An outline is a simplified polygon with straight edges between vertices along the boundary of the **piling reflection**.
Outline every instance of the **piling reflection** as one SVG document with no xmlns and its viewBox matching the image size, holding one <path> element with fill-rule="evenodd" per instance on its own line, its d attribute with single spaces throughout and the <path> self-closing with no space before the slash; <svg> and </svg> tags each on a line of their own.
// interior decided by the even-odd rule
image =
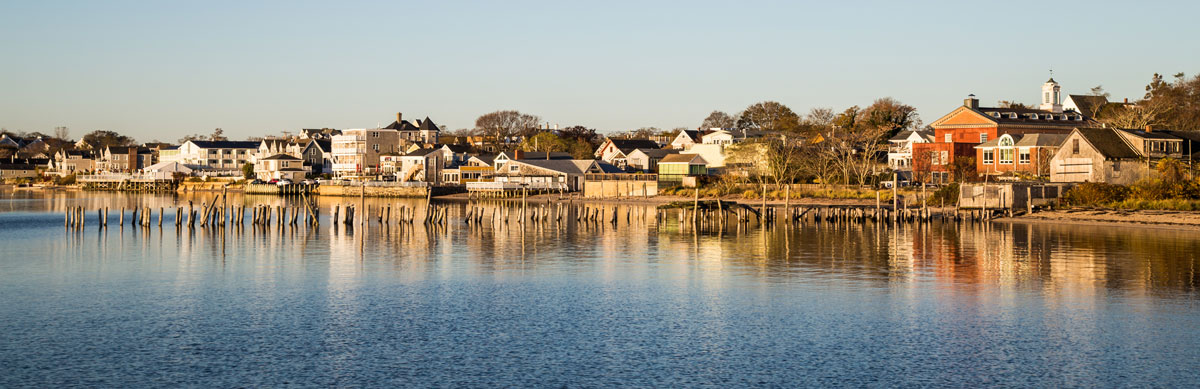
<svg viewBox="0 0 1200 389">
<path fill-rule="evenodd" d="M 311 262 L 327 263 L 330 274 L 347 278 L 382 269 L 398 277 L 521 277 L 532 273 L 591 274 L 602 280 L 672 279 L 702 282 L 737 277 L 772 282 L 822 283 L 835 280 L 866 288 L 925 283 L 956 287 L 986 286 L 1056 295 L 1093 296 L 1114 291 L 1130 295 L 1188 295 L 1196 293 L 1198 239 L 1183 231 L 1039 224 L 965 223 L 924 223 L 792 221 L 769 223 L 712 223 L 701 229 L 674 210 L 665 212 L 640 204 L 587 204 L 543 200 L 521 207 L 520 202 L 427 202 L 423 199 L 319 198 L 314 202 L 318 223 L 251 223 L 253 206 L 284 210 L 301 221 L 308 215 L 299 199 L 270 196 L 229 196 L 229 208 L 245 207 L 245 215 L 231 209 L 230 223 L 201 227 L 175 222 L 178 207 L 213 203 L 220 194 L 208 193 L 129 195 L 125 194 L 65 192 L 24 199 L 17 195 L 4 202 L 9 211 L 59 212 L 79 206 L 89 225 L 65 232 L 69 246 L 53 249 L 57 258 L 108 258 L 115 250 L 156 257 L 177 257 L 182 263 L 252 261 L 264 270 Z M 132 209 L 150 209 L 150 223 L 134 226 Z M 99 221 L 101 207 L 109 207 L 107 229 Z"/>
</svg>

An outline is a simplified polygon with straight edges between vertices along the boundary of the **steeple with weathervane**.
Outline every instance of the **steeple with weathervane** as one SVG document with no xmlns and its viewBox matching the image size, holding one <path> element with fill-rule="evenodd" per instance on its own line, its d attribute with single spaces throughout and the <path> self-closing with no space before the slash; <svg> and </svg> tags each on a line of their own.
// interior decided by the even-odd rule
<svg viewBox="0 0 1200 389">
<path fill-rule="evenodd" d="M 1056 113 L 1062 113 L 1063 109 L 1060 86 L 1053 78 L 1053 72 L 1051 69 L 1051 77 L 1042 87 L 1042 97 L 1039 109 L 1049 111 Z"/>
</svg>

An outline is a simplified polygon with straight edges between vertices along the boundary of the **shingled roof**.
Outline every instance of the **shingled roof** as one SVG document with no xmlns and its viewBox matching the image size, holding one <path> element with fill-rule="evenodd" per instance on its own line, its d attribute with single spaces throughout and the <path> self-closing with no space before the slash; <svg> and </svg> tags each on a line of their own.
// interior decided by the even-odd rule
<svg viewBox="0 0 1200 389">
<path fill-rule="evenodd" d="M 1140 155 L 1127 144 L 1123 138 L 1112 129 L 1106 128 L 1077 128 L 1076 131 L 1103 156 L 1108 159 L 1133 159 L 1140 158 Z"/>
</svg>

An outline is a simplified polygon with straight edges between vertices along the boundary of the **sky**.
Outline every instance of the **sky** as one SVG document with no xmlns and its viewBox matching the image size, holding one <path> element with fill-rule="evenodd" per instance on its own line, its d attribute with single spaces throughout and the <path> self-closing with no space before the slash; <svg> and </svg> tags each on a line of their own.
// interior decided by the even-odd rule
<svg viewBox="0 0 1200 389">
<path fill-rule="evenodd" d="M 221 127 L 230 138 L 275 135 L 304 128 L 363 128 L 389 124 L 399 111 L 407 118 L 430 118 L 449 129 L 470 128 L 479 115 L 498 110 L 519 110 L 560 126 L 584 125 L 606 133 L 648 127 L 696 127 L 713 109 L 735 113 L 756 102 L 774 99 L 802 114 L 817 106 L 839 110 L 889 96 L 916 107 L 926 124 L 957 107 L 968 94 L 976 94 L 986 107 L 1002 99 L 1034 104 L 1052 68 L 1065 93 L 1083 94 L 1100 84 L 1115 98 L 1139 99 L 1153 74 L 1200 73 L 1200 24 L 1192 20 L 1200 11 L 1198 1 L 981 2 L 977 1 L 776 1 L 479 1 L 366 2 L 248 1 L 46 1 L 0 1 L 0 128 L 51 133 L 54 127 L 67 126 L 74 138 L 96 129 L 114 130 L 144 140 L 171 140 Z"/>
</svg>

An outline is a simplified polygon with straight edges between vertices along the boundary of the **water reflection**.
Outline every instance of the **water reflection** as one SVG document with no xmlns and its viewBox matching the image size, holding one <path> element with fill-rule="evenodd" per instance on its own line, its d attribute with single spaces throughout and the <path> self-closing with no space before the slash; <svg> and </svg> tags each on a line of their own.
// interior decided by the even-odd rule
<svg viewBox="0 0 1200 389">
<path fill-rule="evenodd" d="M 579 204 L 558 216 L 556 204 L 536 203 L 542 221 L 517 220 L 514 204 L 447 202 L 447 222 L 425 224 L 420 200 L 320 198 L 320 225 L 174 226 L 174 212 L 168 212 L 161 228 L 117 224 L 114 210 L 108 228 L 64 229 L 61 211 L 73 206 L 167 208 L 214 200 L 213 194 L 147 195 L 66 192 L 0 197 L 0 318 L 0 386 L 131 386 L 153 373 L 155 382 L 237 386 L 312 383 L 328 385 L 434 382 L 450 386 L 658 386 L 721 383 L 776 386 L 891 383 L 897 386 L 965 386 L 1008 381 L 1020 386 L 1115 385 L 1155 382 L 1182 384 L 1195 382 L 1200 336 L 1196 336 L 1197 239 L 1192 233 L 1168 230 L 1034 224 L 976 224 L 781 223 L 769 226 L 733 223 L 722 229 L 695 230 L 671 213 L 659 219 L 650 206 L 587 204 L 586 212 L 617 213 L 617 222 L 583 220 Z M 331 220 L 334 205 L 419 208 L 414 223 L 340 224 Z M 230 196 L 230 204 L 296 206 L 292 199 Z M 465 223 L 467 213 L 479 206 L 487 207 L 479 222 Z"/>
</svg>

